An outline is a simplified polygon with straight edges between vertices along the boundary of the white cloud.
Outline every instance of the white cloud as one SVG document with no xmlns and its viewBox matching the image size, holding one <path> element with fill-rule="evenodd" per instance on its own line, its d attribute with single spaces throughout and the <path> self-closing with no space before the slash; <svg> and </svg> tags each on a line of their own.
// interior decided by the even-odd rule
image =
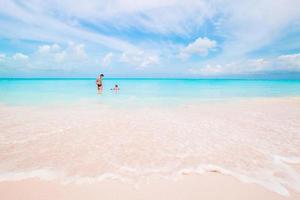
<svg viewBox="0 0 300 200">
<path fill-rule="evenodd" d="M 192 75 L 193 74 L 204 76 L 214 76 L 233 75 L 239 75 L 253 73 L 260 72 L 256 70 L 256 68 L 249 65 L 250 60 L 246 60 L 246 61 L 235 62 L 222 64 L 212 63 L 206 64 L 203 66 L 194 68 L 190 68 L 189 71 Z"/>
<path fill-rule="evenodd" d="M 279 0 L 275 1 L 271 0 L 249 1 L 241 1 L 224 0 L 220 1 L 217 1 L 218 13 L 221 19 L 217 25 L 218 31 L 224 39 L 222 58 L 234 57 L 239 57 L 272 43 L 282 35 L 289 31 L 288 26 L 300 21 L 300 14 L 299 10 L 300 4 L 300 0 Z"/>
<path fill-rule="evenodd" d="M 85 51 L 85 44 L 79 44 L 70 42 L 67 46 L 61 46 L 57 44 L 51 44 L 38 46 L 35 51 L 29 55 L 26 55 L 22 53 L 15 53 L 14 55 L 5 57 L 4 64 L 5 66 L 9 66 L 9 70 L 14 68 L 20 70 L 61 70 L 59 71 L 77 70 L 86 65 L 91 66 L 95 65 L 91 59 L 87 55 Z M 2 53 L 0 57 L 1 58 Z"/>
<path fill-rule="evenodd" d="M 263 73 L 268 72 L 283 71 L 296 72 L 300 72 L 300 54 L 288 54 L 286 55 L 282 55 L 274 58 L 266 59 L 261 58 L 257 59 L 252 59 L 242 60 L 234 62 L 228 63 L 209 63 L 202 65 L 204 66 L 191 68 L 188 71 L 192 74 L 196 74 L 204 76 L 215 76 L 230 75 L 253 74 L 263 72 Z"/>
<path fill-rule="evenodd" d="M 271 65 L 270 61 L 267 60 L 262 58 L 258 58 L 260 59 L 251 59 L 246 62 L 246 66 L 244 67 L 251 69 L 249 70 L 254 72 L 257 71 L 263 71 L 267 69 L 267 68 L 270 67 L 270 63 Z"/>
<path fill-rule="evenodd" d="M 56 62 L 61 63 L 65 61 L 67 57 L 67 55 L 66 51 L 60 51 L 62 52 L 58 52 L 54 54 L 53 53 L 54 59 Z"/>
<path fill-rule="evenodd" d="M 67 62 L 82 61 L 87 59 L 88 58 L 87 54 L 85 50 L 85 45 L 83 44 L 78 44 L 73 42 L 69 42 L 68 46 L 64 48 L 63 48 L 57 44 L 47 45 L 42 45 L 38 47 L 37 54 L 38 54 L 37 59 L 42 59 L 45 61 L 53 61 L 53 60 L 59 63 Z"/>
<path fill-rule="evenodd" d="M 134 51 L 139 49 L 134 45 L 121 39 L 89 30 L 78 25 L 78 23 L 73 23 L 84 15 L 84 7 L 85 8 L 93 4 L 92 2 L 86 3 L 78 3 L 63 1 L 53 1 L 31 0 L 22 3 L 22 4 L 7 0 L 1 0 L 0 14 L 7 17 L 4 20 L 0 18 L 0 36 L 7 38 L 37 40 L 47 42 L 55 42 L 63 44 L 70 40 L 78 42 L 81 41 L 86 41 L 91 44 L 104 46 L 121 51 Z M 74 8 L 83 10 L 81 14 L 75 16 L 71 15 Z M 89 20 L 90 24 L 94 20 L 96 16 L 94 16 Z M 101 10 L 94 10 L 101 14 Z M 96 3 L 101 5 L 103 3 L 101 2 Z M 98 6 L 93 9 L 99 9 L 99 6 Z M 64 7 L 65 4 L 68 7 Z"/>
<path fill-rule="evenodd" d="M 152 54 L 154 55 L 147 54 L 142 51 L 138 51 L 140 52 L 132 53 L 126 53 L 125 51 L 122 55 L 121 54 L 120 61 L 128 64 L 131 65 L 136 68 L 143 68 L 149 66 L 158 64 L 160 59 L 159 60 L 159 56 Z"/>
<path fill-rule="evenodd" d="M 67 50 L 72 57 L 73 55 L 76 60 L 82 60 L 87 58 L 87 54 L 85 50 L 85 46 L 84 44 L 80 44 L 70 43 L 68 48 Z"/>
<path fill-rule="evenodd" d="M 5 54 L 0 53 L 0 62 L 5 60 L 6 56 Z"/>
<path fill-rule="evenodd" d="M 42 54 L 53 53 L 54 53 L 60 50 L 60 46 L 57 44 L 54 44 L 50 45 L 43 45 L 38 47 L 38 52 Z"/>
<path fill-rule="evenodd" d="M 0 54 L 0 61 L 2 69 L 9 70 L 9 69 L 13 69 L 22 70 L 27 68 L 30 66 L 29 57 L 31 62 L 31 57 L 28 56 L 28 55 L 18 52 L 16 54 L 10 55 Z"/>
<path fill-rule="evenodd" d="M 145 57 L 144 56 L 144 61 L 142 62 L 141 67 L 147 67 L 145 66 L 155 65 L 159 63 L 159 57 L 156 55 L 150 55 Z"/>
<path fill-rule="evenodd" d="M 197 74 L 206 76 L 213 75 L 219 75 L 224 73 L 224 71 L 225 71 L 223 66 L 219 64 L 214 65 L 208 64 L 203 67 L 197 68 L 193 68 L 189 69 L 189 72 L 192 74 Z"/>
<path fill-rule="evenodd" d="M 102 59 L 102 64 L 105 68 L 106 67 L 112 62 L 113 54 L 114 53 L 110 52 L 106 54 Z"/>
<path fill-rule="evenodd" d="M 296 54 L 282 55 L 278 57 L 278 60 L 282 68 L 286 69 L 284 70 L 300 71 L 300 53 Z"/>
<path fill-rule="evenodd" d="M 278 59 L 280 61 L 286 62 L 292 65 L 299 65 L 300 67 L 300 53 L 296 54 L 283 55 L 279 56 Z"/>
<path fill-rule="evenodd" d="M 200 37 L 193 42 L 189 44 L 184 48 L 180 51 L 180 55 L 178 55 L 182 58 L 188 58 L 192 55 L 195 54 L 203 56 L 206 56 L 210 50 L 214 49 L 215 48 L 217 44 L 216 41 L 212 40 L 209 39 L 205 37 L 203 38 Z"/>
<path fill-rule="evenodd" d="M 26 55 L 21 53 L 17 53 L 15 54 L 14 54 L 12 58 L 14 59 L 12 60 L 19 61 L 27 61 L 29 57 L 29 56 Z"/>
<path fill-rule="evenodd" d="M 174 0 L 167 0 L 163 1 L 159 0 L 146 0 L 142 1 L 122 0 L 116 0 L 114 1 L 90 1 L 88 4 L 83 2 L 78 2 L 75 4 L 71 1 L 50 2 L 46 3 L 47 7 L 54 9 L 62 13 L 67 13 L 67 16 L 72 19 L 79 19 L 90 22 L 97 25 L 101 22 L 106 22 L 119 29 L 136 28 L 145 30 L 148 32 L 152 32 L 164 34 L 172 33 L 185 35 L 188 31 L 190 33 L 202 24 L 206 18 L 213 16 L 214 10 L 207 1 L 200 1 L 188 0 L 184 1 Z"/>
</svg>

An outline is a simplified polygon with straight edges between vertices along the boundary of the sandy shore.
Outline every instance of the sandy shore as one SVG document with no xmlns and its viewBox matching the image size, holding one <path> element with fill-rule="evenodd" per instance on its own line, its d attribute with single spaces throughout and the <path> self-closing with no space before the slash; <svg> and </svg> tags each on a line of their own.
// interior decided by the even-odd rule
<svg viewBox="0 0 300 200">
<path fill-rule="evenodd" d="M 163 179 L 156 177 L 152 177 L 143 183 L 137 188 L 130 184 L 123 183 L 116 180 L 107 180 L 95 183 L 85 184 L 69 184 L 63 185 L 53 181 L 42 181 L 38 179 L 30 179 L 19 181 L 5 181 L 0 183 L 0 191 L 1 199 L 10 200 L 17 200 L 21 199 L 32 200 L 75 200 L 118 199 L 143 199 L 147 200 L 160 199 L 168 199 L 172 200 L 181 199 L 197 200 L 202 199 L 211 200 L 215 199 L 232 200 L 280 200 L 300 200 L 300 193 L 292 193 L 288 196 L 282 196 L 251 183 L 243 183 L 231 177 L 217 173 L 206 173 L 201 175 L 183 175 L 179 180 L 174 181 Z"/>
<path fill-rule="evenodd" d="M 191 104 L 169 107 L 151 106 L 153 107 L 115 108 L 99 104 L 89 105 L 84 104 L 44 107 L 0 106 L 0 192 L 0 199 L 9 200 L 21 199 L 30 200 L 37 200 L 122 199 L 231 199 L 267 200 L 286 199 L 300 200 L 300 156 L 300 134 L 300 98 L 279 98 L 277 99 L 257 99 L 229 102 L 214 102 Z M 139 182 L 139 189 L 135 188 L 133 184 L 126 183 L 119 180 L 102 179 L 107 173 L 119 177 Z M 69 184 L 60 184 L 64 180 Z M 176 177 L 178 181 L 172 181 Z"/>
</svg>

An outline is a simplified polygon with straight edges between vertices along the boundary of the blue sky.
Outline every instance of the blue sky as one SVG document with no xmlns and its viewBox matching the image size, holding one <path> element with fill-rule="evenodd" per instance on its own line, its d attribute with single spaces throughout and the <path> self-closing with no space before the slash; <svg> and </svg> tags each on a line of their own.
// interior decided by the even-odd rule
<svg viewBox="0 0 300 200">
<path fill-rule="evenodd" d="M 241 77 L 259 76 L 270 77 L 277 75 L 289 77 L 300 77 L 300 0 L 250 0 L 246 1 L 230 0 L 213 0 L 209 1 L 199 0 L 147 0 L 142 1 L 124 0 L 112 0 L 108 1 L 98 0 L 81 1 L 63 0 L 29 0 L 25 1 L 11 0 L 0 0 L 0 77 L 94 77 L 100 72 L 112 77 Z"/>
</svg>

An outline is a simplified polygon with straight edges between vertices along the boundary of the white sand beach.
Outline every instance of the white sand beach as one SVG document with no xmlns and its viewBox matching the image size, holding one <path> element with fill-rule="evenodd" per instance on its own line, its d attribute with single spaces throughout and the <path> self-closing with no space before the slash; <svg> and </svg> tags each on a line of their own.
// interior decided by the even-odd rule
<svg viewBox="0 0 300 200">
<path fill-rule="evenodd" d="M 135 107 L 80 103 L 66 105 L 38 106 L 18 106 L 0 105 L 0 127 L 2 132 L 0 136 L 0 194 L 3 199 L 128 199 L 293 199 L 299 199 L 300 185 L 300 98 L 258 98 L 228 101 L 191 103 L 165 107 L 154 105 Z"/>
</svg>

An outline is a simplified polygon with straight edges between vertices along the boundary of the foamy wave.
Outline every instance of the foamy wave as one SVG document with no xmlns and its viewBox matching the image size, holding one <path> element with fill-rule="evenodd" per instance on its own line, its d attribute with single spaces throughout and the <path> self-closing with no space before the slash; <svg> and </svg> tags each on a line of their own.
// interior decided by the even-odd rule
<svg viewBox="0 0 300 200">
<path fill-rule="evenodd" d="M 97 182 L 109 179 L 123 181 L 121 182 L 129 181 L 129 179 L 124 178 L 119 175 L 112 173 L 105 173 L 98 176 L 92 177 L 86 177 L 78 175 L 73 176 L 69 176 L 65 173 L 63 172 L 55 171 L 48 169 L 36 169 L 38 170 L 27 171 L 11 172 L 1 173 L 0 176 L 0 181 L 16 181 L 29 179 L 34 178 L 38 178 L 42 180 L 48 181 L 52 181 L 53 180 L 58 181 L 63 184 L 72 184 L 70 183 L 79 184 L 83 184 Z"/>
<path fill-rule="evenodd" d="M 283 179 L 271 173 L 267 176 L 264 172 L 257 177 L 253 177 L 233 171 L 217 165 L 211 164 L 203 164 L 193 167 L 186 167 L 181 169 L 176 172 L 166 175 L 158 169 L 137 169 L 126 166 L 120 167 L 120 171 L 130 172 L 136 174 L 143 175 L 136 179 L 132 177 L 127 177 L 117 173 L 105 173 L 91 177 L 78 175 L 70 176 L 63 172 L 55 171 L 48 169 L 39 169 L 28 171 L 12 172 L 0 173 L 0 181 L 15 181 L 33 178 L 39 178 L 43 180 L 49 181 L 53 180 L 58 181 L 62 184 L 87 184 L 104 181 L 105 180 L 117 180 L 131 184 L 138 188 L 140 183 L 152 175 L 155 175 L 165 179 L 176 181 L 182 177 L 182 175 L 201 174 L 209 172 L 219 173 L 225 175 L 231 176 L 245 183 L 254 183 L 279 194 L 285 196 L 290 196 L 287 187 L 299 192 L 300 190 L 300 175 L 290 166 L 285 163 L 300 164 L 300 159 L 296 157 L 290 157 L 274 156 L 274 163 L 278 168 L 277 170 L 286 175 Z"/>
<path fill-rule="evenodd" d="M 58 177 L 62 177 L 63 173 L 56 172 L 46 169 L 35 169 L 37 170 L 24 171 L 6 172 L 4 172 L 0 173 L 0 181 L 15 181 L 33 178 L 39 178 L 43 180 L 54 180 L 60 178 Z"/>
</svg>

